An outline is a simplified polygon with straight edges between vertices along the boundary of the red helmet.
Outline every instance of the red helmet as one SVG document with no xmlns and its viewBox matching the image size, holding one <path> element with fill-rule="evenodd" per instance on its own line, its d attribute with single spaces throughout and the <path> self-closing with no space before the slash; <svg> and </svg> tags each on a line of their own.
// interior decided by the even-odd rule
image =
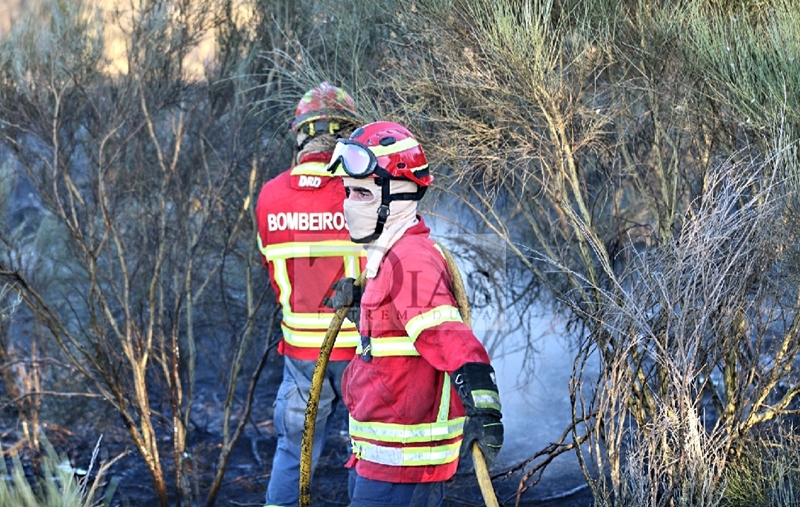
<svg viewBox="0 0 800 507">
<path fill-rule="evenodd" d="M 291 125 L 291 130 L 296 133 L 305 125 L 322 120 L 344 120 L 348 123 L 354 123 L 356 115 L 353 98 L 342 89 L 330 85 L 323 81 L 320 85 L 306 92 L 297 105 L 294 119 Z M 313 137 L 315 131 L 307 133 Z"/>
<path fill-rule="evenodd" d="M 378 121 L 356 129 L 347 140 L 339 138 L 328 169 L 336 174 L 358 178 L 382 176 L 384 170 L 392 179 L 404 179 L 412 181 L 421 187 L 428 187 L 433 181 L 428 168 L 428 162 L 420 144 L 406 128 L 396 123 L 387 121 Z"/>
</svg>

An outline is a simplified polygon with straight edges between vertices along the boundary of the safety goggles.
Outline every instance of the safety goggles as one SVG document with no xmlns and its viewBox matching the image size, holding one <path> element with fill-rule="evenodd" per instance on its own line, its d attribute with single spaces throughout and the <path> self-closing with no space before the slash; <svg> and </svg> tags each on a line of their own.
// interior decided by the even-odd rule
<svg viewBox="0 0 800 507">
<path fill-rule="evenodd" d="M 356 141 L 348 139 L 338 139 L 328 168 L 328 172 L 335 173 L 338 165 L 340 164 L 348 176 L 355 178 L 365 178 L 373 174 L 378 165 L 378 161 L 374 153 L 368 148 L 362 144 Z"/>
</svg>

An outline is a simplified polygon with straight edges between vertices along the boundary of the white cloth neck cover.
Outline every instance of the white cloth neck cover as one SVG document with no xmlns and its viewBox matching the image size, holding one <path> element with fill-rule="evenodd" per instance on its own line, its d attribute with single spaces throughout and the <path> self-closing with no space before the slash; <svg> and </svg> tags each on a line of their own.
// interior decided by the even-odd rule
<svg viewBox="0 0 800 507">
<path fill-rule="evenodd" d="M 377 274 L 380 263 L 385 254 L 406 231 L 418 223 L 416 216 L 418 201 L 414 200 L 397 200 L 390 203 L 389 208 L 390 212 L 380 236 L 375 240 L 364 245 L 367 255 L 366 278 L 374 278 Z M 344 202 L 344 212 L 351 238 L 364 238 L 374 233 L 378 218 L 378 210 L 381 204 L 382 188 L 375 184 L 375 178 L 356 179 L 345 177 L 343 179 L 346 187 L 359 187 L 369 189 L 374 197 L 371 201 L 353 201 L 347 198 Z M 416 183 L 405 180 L 391 180 L 390 185 L 390 194 L 417 192 L 418 187 Z"/>
</svg>

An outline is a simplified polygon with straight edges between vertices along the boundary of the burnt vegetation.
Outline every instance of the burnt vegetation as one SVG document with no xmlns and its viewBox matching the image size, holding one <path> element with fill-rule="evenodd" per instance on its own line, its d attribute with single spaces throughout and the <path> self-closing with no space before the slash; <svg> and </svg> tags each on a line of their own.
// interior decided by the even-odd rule
<svg viewBox="0 0 800 507">
<path fill-rule="evenodd" d="M 597 506 L 796 506 L 798 377 L 800 175 L 796 142 L 800 118 L 800 5 L 796 0 L 679 2 L 543 0 L 246 1 L 143 0 L 100 11 L 91 1 L 40 1 L 18 16 L 0 42 L 0 273 L 3 284 L 0 359 L 4 451 L 52 471 L 47 438 L 69 450 L 89 452 L 69 443 L 111 432 L 147 470 L 159 506 L 216 504 L 221 490 L 237 483 L 229 462 L 244 433 L 261 431 L 252 411 L 267 419 L 267 395 L 255 393 L 274 368 L 275 304 L 254 240 L 253 202 L 262 183 L 290 165 L 293 145 L 285 128 L 302 91 L 325 79 L 352 91 L 364 122 L 388 118 L 403 123 L 421 139 L 437 179 L 427 205 L 434 214 L 457 212 L 463 240 L 453 251 L 480 266 L 503 266 L 503 276 L 488 268 L 473 273 L 475 305 L 500 309 L 514 333 L 529 333 L 524 316 L 535 308 L 563 316 L 576 364 L 569 385 L 557 386 L 572 400 L 573 416 L 559 441 L 494 474 L 515 484 L 503 504 L 521 504 L 559 454 L 574 455 Z M 85 505 L 104 501 L 100 486 L 83 490 Z M 492 248 L 472 248 L 477 238 L 492 238 Z M 107 456 L 103 473 L 113 477 L 114 456 Z M 537 361 L 532 333 L 526 361 Z M 213 413 L 202 407 L 215 398 Z"/>
</svg>

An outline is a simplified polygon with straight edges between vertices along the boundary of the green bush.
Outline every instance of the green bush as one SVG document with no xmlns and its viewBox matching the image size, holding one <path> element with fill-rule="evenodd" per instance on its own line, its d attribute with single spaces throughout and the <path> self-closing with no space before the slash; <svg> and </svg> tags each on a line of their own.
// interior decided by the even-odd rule
<svg viewBox="0 0 800 507">
<path fill-rule="evenodd" d="M 726 488 L 722 506 L 727 507 L 787 507 L 796 506 L 800 500 L 800 462 L 800 450 L 798 446 L 797 437 L 790 432 L 780 432 L 778 436 L 763 437 L 751 443 L 729 467 L 726 476 Z"/>
</svg>

